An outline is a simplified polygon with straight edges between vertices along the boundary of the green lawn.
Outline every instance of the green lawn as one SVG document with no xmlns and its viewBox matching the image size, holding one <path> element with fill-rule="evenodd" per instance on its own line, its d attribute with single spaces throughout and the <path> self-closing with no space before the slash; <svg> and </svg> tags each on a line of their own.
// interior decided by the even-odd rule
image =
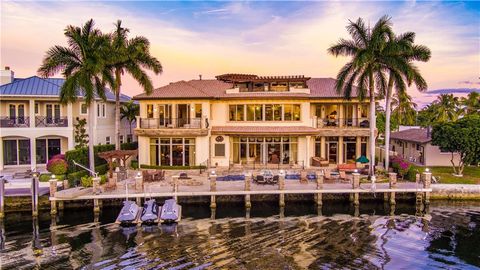
<svg viewBox="0 0 480 270">
<path fill-rule="evenodd" d="M 448 184 L 480 184 L 480 167 L 470 166 L 465 168 L 463 173 L 463 177 L 456 177 L 452 175 L 453 170 L 452 167 L 431 167 L 430 169 L 432 173 L 437 179 L 439 183 Z"/>
</svg>

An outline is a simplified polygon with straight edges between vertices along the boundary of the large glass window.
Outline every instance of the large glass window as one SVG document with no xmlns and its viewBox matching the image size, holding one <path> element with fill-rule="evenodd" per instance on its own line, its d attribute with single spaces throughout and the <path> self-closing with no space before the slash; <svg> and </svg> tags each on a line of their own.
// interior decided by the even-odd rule
<svg viewBox="0 0 480 270">
<path fill-rule="evenodd" d="M 4 165 L 23 165 L 30 164 L 30 141 L 27 139 L 20 139 L 18 140 L 4 140 L 3 145 L 4 151 L 3 149 Z"/>
<path fill-rule="evenodd" d="M 195 118 L 201 118 L 202 116 L 202 104 L 195 104 Z"/>
<path fill-rule="evenodd" d="M 160 139 L 151 139 L 150 144 L 150 161 L 151 165 L 172 166 L 191 166 L 195 165 L 195 138 L 162 138 Z"/>
<path fill-rule="evenodd" d="M 154 116 L 153 104 L 147 104 L 147 118 L 153 118 Z"/>
<path fill-rule="evenodd" d="M 278 104 L 274 104 L 273 107 L 274 121 L 282 121 L 282 105 Z"/>
<path fill-rule="evenodd" d="M 232 140 L 233 147 L 232 152 L 232 159 L 233 163 L 250 164 L 289 164 L 297 162 L 298 148 L 298 139 L 295 137 L 234 137 Z"/>
<path fill-rule="evenodd" d="M 37 163 L 41 164 L 45 164 L 46 163 L 54 156 L 61 153 L 61 140 L 59 139 L 36 139 L 36 157 Z"/>
<path fill-rule="evenodd" d="M 296 121 L 300 121 L 301 109 L 301 104 L 251 104 L 245 105 L 241 105 L 229 105 L 229 120 L 232 121 Z"/>
</svg>

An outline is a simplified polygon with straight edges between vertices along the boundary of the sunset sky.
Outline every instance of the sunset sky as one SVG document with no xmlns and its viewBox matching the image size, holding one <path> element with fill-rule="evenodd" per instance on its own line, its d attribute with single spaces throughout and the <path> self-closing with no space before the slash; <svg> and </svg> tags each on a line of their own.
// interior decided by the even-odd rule
<svg viewBox="0 0 480 270">
<path fill-rule="evenodd" d="M 304 75 L 314 77 L 335 77 L 339 69 L 349 59 L 342 57 L 336 58 L 327 54 L 327 48 L 341 38 L 349 38 L 345 28 L 349 19 L 355 20 L 360 16 L 373 25 L 383 14 L 391 15 L 395 32 L 413 31 L 417 34 L 415 42 L 429 46 L 432 51 L 432 59 L 427 63 L 418 64 L 429 85 L 429 90 L 450 89 L 480 88 L 480 2 L 429 2 L 419 1 L 397 2 L 348 2 L 342 1 L 328 2 L 123 2 L 17 2 L 1 0 L 1 67 L 10 66 L 15 72 L 15 77 L 27 77 L 35 74 L 45 52 L 55 44 L 66 45 L 63 29 L 69 24 L 80 25 L 92 17 L 103 32 L 110 32 L 116 19 L 123 19 L 123 25 L 131 29 L 131 36 L 142 35 L 152 41 L 151 53 L 161 61 L 164 68 L 163 75 L 153 77 L 155 88 L 173 81 L 195 79 L 201 73 L 205 79 L 224 73 L 251 73 L 261 75 Z M 130 78 L 126 78 L 123 90 L 128 95 L 140 94 L 141 89 Z M 421 104 L 431 100 L 436 94 L 425 95 L 412 88 L 408 91 Z"/>
</svg>

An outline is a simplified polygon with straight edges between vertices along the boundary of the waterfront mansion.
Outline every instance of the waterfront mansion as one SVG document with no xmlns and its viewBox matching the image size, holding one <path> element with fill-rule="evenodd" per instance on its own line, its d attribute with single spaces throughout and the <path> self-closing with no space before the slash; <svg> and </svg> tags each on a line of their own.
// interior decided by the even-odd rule
<svg viewBox="0 0 480 270">
<path fill-rule="evenodd" d="M 74 132 L 74 126 L 77 122 L 77 118 L 83 118 L 88 120 L 88 107 L 79 95 L 77 102 L 64 105 L 59 102 L 60 89 L 65 80 L 58 78 L 42 78 L 35 76 L 24 78 L 14 78 L 14 73 L 8 67 L 1 71 L 0 98 L 0 170 L 7 169 L 37 168 L 45 165 L 52 156 L 73 149 L 75 145 Z M 95 144 L 104 144 L 115 143 L 114 132 L 115 128 L 114 105 L 115 98 L 112 92 L 106 91 L 107 101 L 98 98 L 94 100 L 95 109 L 94 133 L 92 137 Z M 123 120 L 121 124 L 121 131 L 120 142 L 132 140 L 128 121 Z M 121 99 L 122 103 L 130 100 L 130 98 L 122 95 Z M 88 135 L 88 126 L 85 126 L 86 131 Z"/>
<path fill-rule="evenodd" d="M 261 76 L 246 74 L 224 74 L 212 79 L 202 79 L 174 82 L 154 90 L 150 95 L 142 94 L 133 97 L 140 102 L 140 114 L 135 131 L 139 144 L 139 164 L 144 165 L 173 166 L 184 166 L 205 165 L 225 167 L 230 166 L 266 166 L 286 168 L 296 166 L 306 167 L 331 164 L 354 163 L 357 158 L 363 155 L 368 157 L 369 131 L 369 111 L 368 100 L 359 100 L 354 90 L 351 100 L 347 100 L 335 90 L 335 78 L 311 78 L 303 76 Z"/>
</svg>

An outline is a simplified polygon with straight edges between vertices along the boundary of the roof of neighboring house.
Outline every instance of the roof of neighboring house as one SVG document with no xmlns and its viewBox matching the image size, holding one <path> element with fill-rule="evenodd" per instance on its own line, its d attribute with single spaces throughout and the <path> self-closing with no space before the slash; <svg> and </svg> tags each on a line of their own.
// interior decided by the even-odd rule
<svg viewBox="0 0 480 270">
<path fill-rule="evenodd" d="M 10 83 L 0 86 L 0 96 L 22 96 L 45 97 L 59 97 L 60 93 L 60 89 L 65 81 L 65 79 L 61 78 L 41 78 L 37 76 L 32 76 L 24 79 L 16 78 Z M 114 101 L 115 97 L 114 93 L 110 89 L 106 89 L 106 97 L 108 101 Z M 129 96 L 121 94 L 120 99 L 121 102 L 126 102 L 131 99 Z M 84 97 L 81 93 L 78 97 Z"/>
<path fill-rule="evenodd" d="M 133 97 L 133 99 L 155 99 L 159 98 L 166 99 L 225 99 L 248 98 L 250 97 L 261 98 L 343 98 L 343 95 L 336 92 L 335 87 L 336 80 L 332 78 L 309 78 L 307 81 L 307 85 L 310 90 L 310 94 L 306 93 L 286 92 L 252 92 L 226 93 L 226 89 L 232 89 L 233 84 L 219 80 L 201 80 L 179 81 L 157 88 L 149 95 L 144 93 Z M 356 97 L 358 92 L 354 90 L 351 97 Z"/>
<path fill-rule="evenodd" d="M 421 129 L 415 128 L 413 129 L 409 129 L 391 133 L 391 139 L 406 141 L 421 143 L 427 143 L 431 141 L 431 137 L 428 133 L 427 129 Z"/>
<path fill-rule="evenodd" d="M 302 126 L 212 126 L 211 134 L 217 135 L 224 134 L 224 135 L 231 134 L 257 134 L 255 135 L 262 134 L 287 134 L 291 135 L 296 134 L 315 134 L 319 132 L 312 127 Z"/>
</svg>

